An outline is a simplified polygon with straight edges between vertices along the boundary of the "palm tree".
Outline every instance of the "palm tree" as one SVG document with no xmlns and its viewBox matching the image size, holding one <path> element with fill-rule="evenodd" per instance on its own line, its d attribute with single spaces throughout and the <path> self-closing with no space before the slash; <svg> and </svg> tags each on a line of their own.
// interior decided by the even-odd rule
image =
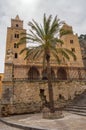
<svg viewBox="0 0 86 130">
<path fill-rule="evenodd" d="M 58 45 L 56 44 L 61 44 L 62 46 L 63 42 L 60 38 L 59 40 L 60 32 L 62 31 L 61 36 L 65 34 L 66 36 L 67 32 L 63 33 L 63 30 L 61 30 L 61 28 L 64 23 L 60 21 L 57 17 L 57 15 L 53 20 L 52 22 L 52 15 L 51 15 L 47 18 L 45 14 L 44 13 L 43 21 L 43 25 L 39 25 L 35 20 L 31 20 L 33 21 L 28 23 L 28 24 L 30 28 L 29 33 L 24 34 L 23 32 L 22 36 L 23 35 L 18 44 L 23 44 L 27 42 L 27 43 L 36 44 L 36 46 L 28 47 L 24 48 L 20 53 L 24 53 L 22 52 L 26 51 L 26 55 L 25 59 L 29 58 L 30 60 L 34 60 L 40 57 L 43 57 L 43 66 L 45 66 L 46 64 L 47 70 L 48 82 L 49 98 L 49 104 L 50 112 L 54 112 L 55 111 L 54 106 L 53 91 L 51 77 L 51 68 L 50 64 L 51 60 L 51 56 L 52 54 L 55 59 L 56 59 L 57 63 L 60 63 L 61 61 L 60 55 L 58 54 L 60 54 L 65 57 L 65 58 L 69 60 L 70 57 L 68 56 L 71 55 L 74 59 L 75 61 L 76 57 L 70 50 L 69 50 L 65 48 L 61 48 L 60 46 L 60 48 L 56 47 Z"/>
</svg>

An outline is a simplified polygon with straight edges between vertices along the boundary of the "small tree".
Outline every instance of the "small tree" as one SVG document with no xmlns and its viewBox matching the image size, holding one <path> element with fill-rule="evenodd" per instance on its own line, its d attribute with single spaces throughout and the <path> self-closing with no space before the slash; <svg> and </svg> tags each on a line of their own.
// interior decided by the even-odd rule
<svg viewBox="0 0 86 130">
<path fill-rule="evenodd" d="M 63 44 L 63 42 L 60 38 L 59 40 L 60 33 L 61 31 L 61 36 L 69 33 L 71 33 L 67 31 L 63 32 L 65 30 L 61 30 L 61 28 L 64 23 L 60 21 L 57 17 L 57 15 L 53 20 L 52 22 L 52 15 L 51 15 L 47 18 L 45 14 L 44 13 L 43 21 L 43 25 L 39 25 L 35 20 L 31 20 L 33 21 L 28 23 L 30 24 L 28 24 L 30 28 L 29 33 L 23 34 L 22 33 L 23 37 L 19 40 L 21 41 L 17 44 L 21 45 L 19 44 L 24 44 L 25 42 L 30 43 L 34 43 L 32 44 L 36 43 L 38 45 L 34 47 L 27 47 L 22 50 L 21 50 L 20 54 L 24 52 L 25 51 L 26 51 L 26 55 L 25 59 L 29 58 L 30 60 L 34 60 L 40 58 L 38 57 L 43 57 L 43 66 L 46 65 L 47 69 L 48 84 L 49 96 L 49 104 L 50 112 L 54 112 L 55 111 L 54 106 L 53 92 L 51 76 L 51 68 L 50 63 L 51 59 L 51 55 L 53 55 L 59 65 L 61 61 L 61 59 L 60 55 L 61 55 L 67 59 L 68 61 L 69 59 L 69 55 L 71 55 L 74 59 L 75 61 L 76 57 L 75 54 L 71 51 L 65 48 L 57 47 L 56 48 L 57 44 Z"/>
</svg>

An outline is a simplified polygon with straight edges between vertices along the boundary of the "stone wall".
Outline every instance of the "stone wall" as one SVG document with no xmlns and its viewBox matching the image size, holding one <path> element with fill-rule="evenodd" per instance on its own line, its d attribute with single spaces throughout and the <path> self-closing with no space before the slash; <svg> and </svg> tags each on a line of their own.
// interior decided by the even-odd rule
<svg viewBox="0 0 86 130">
<path fill-rule="evenodd" d="M 48 89 L 47 85 L 48 86 L 46 82 L 45 83 L 43 82 L 28 82 L 22 81 L 24 82 L 20 81 L 18 81 L 14 83 L 14 102 L 20 103 L 23 102 L 27 102 L 25 103 L 33 101 L 35 102 L 39 102 L 40 100 L 39 93 L 40 95 L 40 89 L 44 89 L 45 90 L 45 94 L 47 97 L 47 101 L 48 99 Z M 59 82 L 54 82 L 53 84 L 54 98 L 56 101 L 59 97 L 59 93 L 60 94 L 65 98 L 63 99 L 68 100 L 69 98 L 72 99 L 75 97 L 75 94 L 79 94 L 83 92 L 84 89 L 86 89 L 86 84 L 85 82 L 73 81 L 57 81 Z"/>
<path fill-rule="evenodd" d="M 28 113 L 40 112 L 41 111 L 41 107 L 42 103 L 39 94 L 40 96 L 40 89 L 44 89 L 44 92 L 46 96 L 47 101 L 49 101 L 48 94 L 48 90 L 47 83 L 45 82 L 37 82 L 21 81 L 16 81 L 15 83 L 15 80 L 12 89 L 13 87 L 13 96 L 10 97 L 12 98 L 11 102 L 10 102 L 6 104 L 2 104 L 2 113 L 6 113 L 5 115 L 9 114 L 13 114 Z M 59 107 L 59 104 L 61 106 L 62 101 L 65 101 L 65 103 L 69 100 L 74 98 L 77 95 L 82 93 L 86 88 L 86 82 L 74 81 L 57 81 L 59 82 L 54 82 L 53 85 L 54 99 L 56 108 L 57 107 Z"/>
<path fill-rule="evenodd" d="M 3 73 L 0 73 L 0 98 L 1 100 L 2 92 L 2 82 L 4 75 Z"/>
</svg>

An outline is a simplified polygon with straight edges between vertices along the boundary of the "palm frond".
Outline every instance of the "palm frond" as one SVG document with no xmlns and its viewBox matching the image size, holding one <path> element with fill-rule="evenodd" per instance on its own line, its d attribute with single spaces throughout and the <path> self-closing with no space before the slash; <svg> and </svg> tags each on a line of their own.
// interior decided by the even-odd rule
<svg viewBox="0 0 86 130">
<path fill-rule="evenodd" d="M 28 49 L 30 48 L 28 48 L 26 55 L 24 59 L 25 59 L 29 58 L 31 61 L 32 55 L 33 57 L 34 49 L 32 48 Z"/>
<path fill-rule="evenodd" d="M 21 50 L 19 54 L 21 54 L 26 51 L 28 51 L 28 48 L 25 48 Z"/>
<path fill-rule="evenodd" d="M 45 32 L 46 28 L 46 14 L 44 14 L 43 24 L 44 30 Z"/>
<path fill-rule="evenodd" d="M 57 63 L 60 64 L 61 63 L 61 59 L 53 50 L 52 53 L 54 57 L 55 58 Z"/>
<path fill-rule="evenodd" d="M 60 20 L 57 20 L 57 16 L 56 16 L 53 21 L 51 26 L 49 34 L 50 33 L 51 34 L 55 34 L 57 32 L 59 25 L 58 21 Z"/>
<path fill-rule="evenodd" d="M 63 45 L 64 43 L 62 40 L 57 38 L 56 40 L 57 44 L 59 44 Z"/>
<path fill-rule="evenodd" d="M 56 55 L 59 55 L 64 56 L 68 61 L 70 59 L 68 53 L 62 48 L 56 48 L 55 46 L 51 46 L 52 49 Z"/>
<path fill-rule="evenodd" d="M 39 37 L 40 35 L 41 39 L 44 39 L 44 32 L 41 25 L 39 26 L 37 22 L 34 20 L 33 21 L 36 27 L 39 32 Z"/>
<path fill-rule="evenodd" d="M 35 34 L 36 32 L 38 36 L 42 39 L 43 39 L 43 30 L 42 30 L 40 26 L 39 28 L 39 26 L 33 19 L 33 22 L 29 22 L 29 24 L 28 24 L 31 28 L 33 31 L 34 32 L 35 30 Z"/>
<path fill-rule="evenodd" d="M 76 61 L 77 58 L 75 54 L 70 50 L 66 48 L 63 49 L 68 53 L 68 54 L 72 56 L 75 61 Z"/>
<path fill-rule="evenodd" d="M 42 47 L 40 46 L 38 47 L 36 47 L 33 53 L 32 59 L 34 60 L 41 56 L 42 52 Z"/>
<path fill-rule="evenodd" d="M 31 30 L 30 29 L 31 34 L 30 35 L 32 39 L 33 37 L 33 41 L 40 43 L 43 43 L 43 40 L 36 34 Z"/>
<path fill-rule="evenodd" d="M 59 21 L 61 20 L 57 18 L 57 15 L 53 20 L 52 22 L 52 15 L 49 15 L 49 17 L 46 17 L 46 14 L 44 14 L 43 22 L 43 26 L 42 24 L 39 25 L 35 20 L 31 20 L 33 21 L 28 23 L 28 24 L 30 28 L 29 31 L 29 33 L 22 33 L 21 36 L 22 36 L 18 44 L 18 45 L 25 44 L 27 43 L 25 42 L 34 43 L 32 44 L 37 43 L 37 46 L 30 48 L 26 48 L 22 49 L 20 53 L 22 53 L 26 51 L 26 54 L 25 59 L 29 58 L 30 59 L 34 60 L 42 56 L 43 60 L 43 66 L 46 62 L 46 55 L 48 52 L 51 57 L 51 53 L 52 53 L 58 63 L 61 63 L 61 60 L 60 60 L 62 56 L 66 58 L 68 60 L 69 60 L 71 55 L 76 61 L 76 57 L 74 53 L 69 50 L 65 48 L 60 48 L 56 47 L 56 44 L 61 44 L 62 46 L 63 42 L 60 38 L 59 40 L 59 33 L 61 36 L 64 35 L 68 34 L 72 33 L 72 32 L 68 30 L 64 31 L 63 29 L 60 29 L 63 24 L 63 21 Z"/>
<path fill-rule="evenodd" d="M 25 38 L 21 38 L 17 44 L 18 45 L 26 44 L 26 39 Z"/>
<path fill-rule="evenodd" d="M 25 32 L 21 32 L 20 35 L 22 36 L 26 36 L 28 34 Z"/>
<path fill-rule="evenodd" d="M 64 35 L 72 34 L 74 32 L 72 30 L 68 30 L 60 29 L 60 37 L 62 37 Z"/>
<path fill-rule="evenodd" d="M 70 58 L 68 54 L 65 50 L 64 48 L 58 48 L 58 53 L 60 54 L 68 60 L 70 59 Z"/>
<path fill-rule="evenodd" d="M 50 25 L 52 17 L 52 15 L 51 15 L 47 18 L 45 26 L 45 34 L 48 35 L 50 29 Z"/>
</svg>

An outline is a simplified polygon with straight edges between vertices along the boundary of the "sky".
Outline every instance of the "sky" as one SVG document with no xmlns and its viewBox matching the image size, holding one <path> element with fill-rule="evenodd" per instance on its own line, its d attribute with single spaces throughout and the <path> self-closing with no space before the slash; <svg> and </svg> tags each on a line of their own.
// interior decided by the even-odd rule
<svg viewBox="0 0 86 130">
<path fill-rule="evenodd" d="M 48 15 L 52 14 L 53 16 L 53 17 L 57 15 L 60 20 L 63 21 L 64 21 L 69 25 L 73 27 L 74 32 L 78 34 L 78 35 L 82 34 L 86 34 L 86 0 L 0 0 L 0 73 L 3 73 L 4 71 L 4 61 L 5 57 L 6 39 L 7 27 L 10 27 L 11 22 L 11 18 L 15 18 L 17 14 L 19 15 L 21 20 L 24 20 L 24 28 L 27 29 L 28 29 L 28 22 L 34 19 L 39 23 L 43 22 L 42 21 L 43 15 L 45 13 Z"/>
</svg>

